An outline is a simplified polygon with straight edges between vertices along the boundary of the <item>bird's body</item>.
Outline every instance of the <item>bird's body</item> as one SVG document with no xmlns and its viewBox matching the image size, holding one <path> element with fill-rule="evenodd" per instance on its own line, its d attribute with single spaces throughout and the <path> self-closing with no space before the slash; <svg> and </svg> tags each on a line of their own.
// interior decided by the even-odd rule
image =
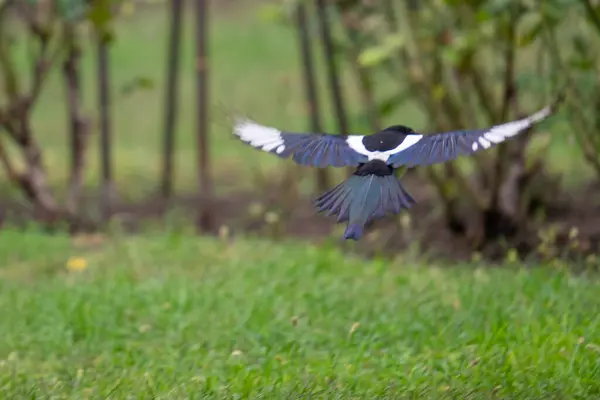
<svg viewBox="0 0 600 400">
<path fill-rule="evenodd" d="M 562 96 L 555 103 L 525 118 L 484 129 L 456 131 L 427 135 L 415 132 L 406 126 L 394 125 L 372 135 L 336 135 L 313 133 L 292 133 L 261 125 L 249 120 L 238 120 L 233 132 L 243 141 L 258 149 L 275 154 L 283 158 L 291 157 L 298 164 L 323 168 L 330 166 L 338 167 L 349 166 L 356 167 L 354 174 L 346 180 L 317 198 L 314 205 L 327 216 L 336 216 L 338 222 L 347 222 L 344 239 L 359 240 L 363 234 L 364 226 L 374 219 L 381 218 L 389 213 L 395 214 L 414 205 L 416 201 L 405 191 L 393 170 L 404 166 L 409 167 L 446 162 L 461 156 L 487 149 L 530 128 L 552 114 Z"/>
<path fill-rule="evenodd" d="M 381 160 L 373 160 L 359 165 L 353 175 L 337 186 L 318 197 L 315 201 L 315 205 L 320 212 L 337 217 L 337 222 L 347 222 L 347 228 L 343 238 L 357 240 L 362 237 L 364 226 L 373 219 L 384 217 L 388 213 L 397 214 L 403 209 L 407 209 L 417 202 L 404 190 L 394 173 L 394 169 Z"/>
</svg>

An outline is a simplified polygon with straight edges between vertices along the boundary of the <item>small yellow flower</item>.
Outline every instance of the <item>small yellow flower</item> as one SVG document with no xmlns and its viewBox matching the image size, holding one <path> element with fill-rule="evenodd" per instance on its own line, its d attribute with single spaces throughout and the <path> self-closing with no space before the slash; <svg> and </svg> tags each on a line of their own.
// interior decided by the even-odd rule
<svg viewBox="0 0 600 400">
<path fill-rule="evenodd" d="M 86 269 L 88 265 L 87 260 L 81 257 L 71 257 L 67 262 L 67 269 L 70 271 L 82 271 Z"/>
<path fill-rule="evenodd" d="M 579 231 L 577 227 L 572 227 L 569 232 L 569 239 L 572 240 L 576 239 L 579 235 Z"/>
</svg>

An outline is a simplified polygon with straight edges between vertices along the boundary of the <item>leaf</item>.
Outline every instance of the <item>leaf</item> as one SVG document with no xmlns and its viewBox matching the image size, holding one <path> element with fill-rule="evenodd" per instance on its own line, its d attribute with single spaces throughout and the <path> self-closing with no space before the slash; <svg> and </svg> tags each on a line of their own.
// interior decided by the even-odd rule
<svg viewBox="0 0 600 400">
<path fill-rule="evenodd" d="M 271 4 L 266 4 L 259 8 L 258 12 L 258 16 L 260 20 L 264 22 L 277 23 L 283 22 L 286 20 L 284 11 L 281 5 Z"/>
<path fill-rule="evenodd" d="M 439 101 L 443 99 L 446 95 L 446 90 L 443 85 L 439 84 L 433 87 L 432 96 L 434 100 Z"/>
<path fill-rule="evenodd" d="M 517 43 L 518 47 L 526 47 L 533 43 L 543 30 L 544 24 L 540 17 L 537 22 L 525 32 L 517 37 Z"/>
<path fill-rule="evenodd" d="M 261 6 L 258 11 L 258 16 L 260 20 L 268 23 L 289 24 L 297 8 L 299 3 L 306 3 L 306 1 L 298 0 L 285 0 L 275 4 L 266 4 Z"/>
<path fill-rule="evenodd" d="M 579 70 L 584 71 L 590 71 L 594 69 L 595 65 L 595 64 L 593 60 L 578 58 L 574 58 L 570 60 L 568 64 L 572 67 Z"/>
<path fill-rule="evenodd" d="M 573 37 L 573 46 L 576 51 L 577 52 L 581 55 L 587 55 L 589 51 L 590 47 L 589 42 L 587 42 L 585 38 L 580 35 Z"/>
<path fill-rule="evenodd" d="M 483 9 L 482 9 L 478 11 L 475 16 L 478 23 L 486 22 L 492 20 L 493 18 L 492 14 L 487 10 Z"/>
<path fill-rule="evenodd" d="M 515 6 L 515 4 L 514 0 L 490 0 L 486 3 L 485 10 L 492 14 L 496 14 L 507 11 L 510 8 Z"/>
<path fill-rule="evenodd" d="M 376 66 L 387 60 L 394 52 L 404 46 L 405 41 L 403 36 L 399 34 L 393 34 L 385 37 L 382 44 L 365 49 L 359 54 L 358 63 L 365 67 L 371 67 Z"/>
<path fill-rule="evenodd" d="M 57 5 L 58 9 L 59 15 L 66 20 L 71 22 L 84 19 L 88 10 L 89 6 L 87 0 L 59 0 Z"/>
<path fill-rule="evenodd" d="M 565 13 L 565 8 L 557 4 L 550 1 L 546 1 L 544 2 L 540 2 L 539 12 L 544 20 L 553 27 L 557 25 L 562 20 Z"/>
<path fill-rule="evenodd" d="M 107 30 L 109 23 L 113 17 L 111 10 L 111 0 L 98 0 L 93 2 L 94 6 L 91 9 L 88 15 L 88 19 L 92 22 L 96 29 L 103 32 Z"/>
<path fill-rule="evenodd" d="M 455 66 L 460 64 L 462 58 L 459 50 L 454 46 L 447 46 L 442 49 L 442 59 L 447 63 Z"/>
<path fill-rule="evenodd" d="M 155 88 L 155 83 L 153 79 L 149 77 L 145 76 L 140 76 L 135 78 L 123 84 L 120 89 L 121 94 L 125 96 L 131 95 L 134 92 L 140 90 L 151 90 Z"/>
<path fill-rule="evenodd" d="M 389 57 L 391 53 L 387 47 L 383 46 L 375 46 L 367 49 L 361 52 L 358 58 L 358 63 L 365 67 L 371 67 L 379 65 Z"/>
<path fill-rule="evenodd" d="M 411 94 L 408 90 L 402 93 L 398 93 L 381 102 L 378 106 L 379 116 L 386 117 L 393 113 L 396 109 L 406 102 L 411 99 Z"/>
</svg>

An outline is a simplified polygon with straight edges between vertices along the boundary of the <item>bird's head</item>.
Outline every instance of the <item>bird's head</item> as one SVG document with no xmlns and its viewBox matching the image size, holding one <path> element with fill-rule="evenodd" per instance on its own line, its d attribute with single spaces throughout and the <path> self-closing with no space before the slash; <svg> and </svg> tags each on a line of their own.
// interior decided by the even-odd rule
<svg viewBox="0 0 600 400">
<path fill-rule="evenodd" d="M 414 133 L 413 129 L 409 127 L 401 125 L 394 125 L 384 129 L 384 131 L 390 132 L 398 134 L 402 134 L 404 135 Z"/>
</svg>

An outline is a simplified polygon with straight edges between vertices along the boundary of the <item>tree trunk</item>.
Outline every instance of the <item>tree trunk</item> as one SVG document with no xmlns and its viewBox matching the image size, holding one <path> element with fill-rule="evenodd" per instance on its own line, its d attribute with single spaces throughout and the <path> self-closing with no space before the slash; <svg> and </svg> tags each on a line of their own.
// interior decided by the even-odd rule
<svg viewBox="0 0 600 400">
<path fill-rule="evenodd" d="M 79 64 L 81 53 L 77 40 L 74 26 L 70 25 L 65 25 L 65 38 L 67 42 L 68 50 L 68 54 L 63 67 L 63 71 L 65 80 L 70 136 L 71 141 L 70 145 L 71 155 L 70 175 L 67 194 L 66 207 L 68 212 L 75 216 L 79 211 L 85 164 L 85 151 L 90 131 L 90 123 L 88 119 L 83 116 L 81 108 L 82 99 L 79 70 Z"/>
<path fill-rule="evenodd" d="M 307 24 L 307 14 L 305 4 L 299 3 L 296 9 L 296 21 L 299 39 L 301 57 L 302 61 L 304 83 L 306 94 L 306 102 L 311 122 L 311 132 L 318 133 L 322 132 L 321 118 L 320 113 L 318 95 L 316 85 L 314 67 L 314 62 L 312 54 L 309 34 Z M 327 190 L 330 186 L 329 172 L 325 169 L 316 169 L 316 187 L 319 192 Z"/>
<path fill-rule="evenodd" d="M 205 231 L 211 230 L 213 226 L 213 219 L 211 214 L 213 195 L 213 183 L 211 177 L 209 153 L 210 153 L 209 144 L 207 103 L 208 89 L 207 29 L 208 19 L 208 9 L 207 0 L 195 0 L 195 6 L 196 28 L 196 45 L 197 93 L 197 124 L 196 129 L 198 153 L 199 188 L 201 200 L 198 216 L 198 226 L 200 230 Z"/>
<path fill-rule="evenodd" d="M 348 126 L 346 113 L 339 77 L 338 66 L 336 60 L 334 47 L 327 15 L 325 0 L 316 0 L 317 13 L 323 50 L 326 63 L 327 73 L 329 85 L 337 121 L 338 125 L 339 134 L 348 134 Z"/>
<path fill-rule="evenodd" d="M 167 75 L 166 84 L 164 132 L 163 165 L 161 191 L 163 197 L 166 201 L 172 196 L 174 177 L 174 160 L 175 134 L 179 95 L 179 67 L 183 4 L 182 0 L 171 0 L 171 22 L 167 66 Z"/>
<path fill-rule="evenodd" d="M 108 37 L 104 32 L 100 32 L 98 36 L 97 48 L 98 86 L 99 102 L 100 124 L 100 151 L 101 173 L 101 206 L 103 217 L 108 220 L 112 212 L 112 200 L 114 188 L 112 168 L 112 131 L 110 115 L 110 89 L 109 66 L 109 48 Z"/>
<path fill-rule="evenodd" d="M 339 78 L 339 74 L 333 42 L 327 14 L 326 4 L 326 0 L 316 0 L 317 13 L 322 44 L 326 64 L 328 79 L 338 127 L 338 133 L 344 135 L 349 134 L 346 112 Z M 346 173 L 351 174 L 355 171 L 351 168 L 348 168 Z"/>
</svg>

